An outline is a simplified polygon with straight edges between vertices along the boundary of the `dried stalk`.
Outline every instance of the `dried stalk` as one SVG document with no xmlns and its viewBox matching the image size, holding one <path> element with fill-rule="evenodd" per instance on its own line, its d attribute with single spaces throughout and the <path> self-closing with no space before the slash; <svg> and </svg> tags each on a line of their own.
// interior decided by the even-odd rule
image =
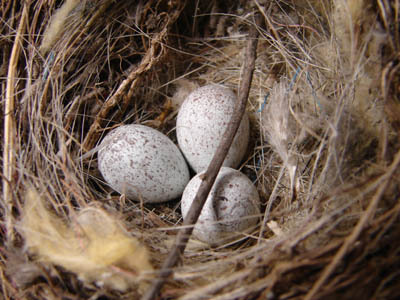
<svg viewBox="0 0 400 300">
<path fill-rule="evenodd" d="M 152 39 L 150 49 L 146 53 L 138 67 L 133 69 L 126 79 L 122 82 L 117 90 L 114 95 L 105 102 L 104 105 L 100 111 L 96 116 L 96 118 L 94 122 L 91 126 L 85 138 L 83 145 L 83 149 L 90 150 L 98 139 L 98 137 L 102 127 L 101 125 L 105 119 L 110 110 L 116 106 L 120 102 L 128 88 L 132 88 L 133 83 L 137 83 L 139 75 L 149 70 L 160 58 L 161 54 L 156 54 L 162 52 L 159 48 L 163 46 L 161 40 L 166 36 L 167 32 L 167 26 L 163 30 Z"/>
<path fill-rule="evenodd" d="M 200 186 L 191 206 L 187 216 L 183 224 L 183 228 L 179 230 L 174 244 L 160 271 L 159 276 L 153 283 L 149 290 L 142 298 L 142 300 L 150 300 L 155 298 L 159 292 L 167 278 L 172 274 L 172 269 L 178 262 L 180 257 L 183 253 L 194 227 L 192 225 L 196 223 L 209 193 L 225 158 L 229 150 L 240 124 L 245 111 L 251 83 L 255 66 L 256 53 L 258 41 L 258 28 L 255 26 L 250 28 L 249 39 L 245 55 L 244 69 L 237 103 L 227 129 L 204 175 Z M 259 16 L 256 24 L 259 24 L 260 20 Z"/>
<path fill-rule="evenodd" d="M 3 199 L 5 207 L 5 216 L 8 241 L 12 241 L 14 236 L 13 231 L 12 213 L 13 201 L 12 179 L 15 166 L 15 151 L 16 153 L 15 144 L 15 122 L 14 118 L 15 102 L 14 100 L 16 81 L 18 60 L 21 48 L 23 34 L 28 16 L 29 3 L 27 0 L 24 5 L 16 36 L 14 41 L 8 69 L 6 91 L 6 95 L 4 113 L 4 128 L 3 163 Z"/>
</svg>

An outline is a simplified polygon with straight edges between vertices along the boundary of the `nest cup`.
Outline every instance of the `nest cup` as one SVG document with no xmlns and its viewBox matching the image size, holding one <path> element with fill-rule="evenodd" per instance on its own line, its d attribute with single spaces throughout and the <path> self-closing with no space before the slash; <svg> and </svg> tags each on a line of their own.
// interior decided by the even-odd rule
<svg viewBox="0 0 400 300">
<path fill-rule="evenodd" d="M 397 253 L 399 229 L 398 216 L 399 140 L 398 55 L 400 51 L 397 6 L 384 1 L 212 1 L 207 3 L 192 1 L 85 1 L 65 0 L 32 2 L 6 1 L 0 5 L 0 16 L 9 25 L 0 27 L 0 90 L 2 102 L 2 145 L 3 167 L 1 253 L 2 289 L 9 298 L 44 299 L 57 295 L 85 298 L 104 296 L 111 299 L 141 296 L 166 258 L 182 221 L 179 199 L 161 204 L 146 204 L 135 202 L 115 192 L 103 181 L 97 165 L 97 153 L 102 139 L 110 130 L 123 124 L 143 124 L 164 133 L 176 143 L 175 129 L 177 110 L 188 94 L 198 86 L 221 84 L 237 92 L 240 86 L 248 29 L 255 25 L 254 14 L 262 15 L 257 56 L 247 107 L 250 123 L 250 145 L 239 168 L 256 186 L 262 203 L 261 222 L 252 232 L 242 232 L 242 241 L 212 247 L 191 239 L 179 265 L 160 293 L 163 299 L 208 299 L 355 298 L 398 298 L 398 275 L 395 267 L 400 263 Z M 104 265 L 102 278 L 91 268 L 90 276 L 81 274 L 81 264 L 73 269 L 30 248 L 57 241 L 59 247 L 74 247 L 92 267 L 92 256 L 80 250 L 90 248 L 89 228 L 94 234 L 103 230 L 102 226 L 90 226 L 91 219 L 99 220 L 102 215 L 118 234 L 107 233 L 136 249 L 150 262 L 140 277 L 140 267 L 123 259 Z M 32 245 L 28 241 L 32 231 L 47 242 Z M 32 207 L 34 223 L 25 222 L 26 207 Z M 81 217 L 89 211 L 92 217 Z"/>
</svg>

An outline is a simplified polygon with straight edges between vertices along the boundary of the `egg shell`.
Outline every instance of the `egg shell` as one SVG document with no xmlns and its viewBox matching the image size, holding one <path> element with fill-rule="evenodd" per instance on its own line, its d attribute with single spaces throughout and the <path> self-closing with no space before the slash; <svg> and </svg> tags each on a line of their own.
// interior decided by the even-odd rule
<svg viewBox="0 0 400 300">
<path fill-rule="evenodd" d="M 182 105 L 178 114 L 176 130 L 178 143 L 186 159 L 195 172 L 199 173 L 207 168 L 227 128 L 232 116 L 236 102 L 237 97 L 231 90 L 221 85 L 207 85 L 197 89 L 190 94 Z M 247 114 L 245 114 L 239 128 L 231 147 L 225 160 L 223 166 L 236 168 L 241 161 L 247 149 L 249 138 L 249 120 Z"/>
<path fill-rule="evenodd" d="M 115 190 L 120 193 L 124 193 L 129 198 L 138 201 L 142 200 L 146 203 L 155 203 L 167 201 L 179 197 L 182 193 L 190 178 L 187 164 L 182 154 L 178 148 L 167 136 L 156 130 L 146 126 L 133 124 L 134 125 L 123 125 L 109 132 L 100 145 L 98 156 L 99 169 L 106 182 Z"/>
<path fill-rule="evenodd" d="M 214 246 L 228 242 L 240 236 L 240 232 L 245 232 L 253 228 L 259 222 L 260 206 L 260 202 L 258 193 L 256 188 L 250 180 L 245 175 L 238 171 L 227 167 L 222 167 L 219 173 L 207 199 L 193 231 L 193 236 L 202 241 Z M 183 193 L 181 203 L 181 208 L 183 219 L 185 219 L 201 183 L 203 172 L 193 177 L 186 187 Z"/>
</svg>

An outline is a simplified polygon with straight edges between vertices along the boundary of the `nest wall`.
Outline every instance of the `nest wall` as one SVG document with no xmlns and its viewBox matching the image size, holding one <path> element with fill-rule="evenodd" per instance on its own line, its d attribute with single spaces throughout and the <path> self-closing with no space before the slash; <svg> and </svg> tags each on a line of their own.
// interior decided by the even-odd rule
<svg viewBox="0 0 400 300">
<path fill-rule="evenodd" d="M 247 107 L 251 129 L 251 142 L 240 168 L 256 185 L 262 202 L 262 213 L 257 230 L 242 235 L 242 241 L 212 249 L 191 239 L 179 265 L 160 293 L 162 299 L 317 299 L 326 298 L 389 299 L 398 297 L 399 203 L 399 124 L 400 108 L 398 92 L 400 38 L 397 1 L 318 1 L 314 0 L 234 1 L 83 1 L 3 1 L 0 6 L 0 79 L 2 142 L 2 180 L 1 281 L 4 298 L 41 299 L 60 296 L 70 298 L 139 298 L 166 258 L 182 220 L 178 200 L 158 205 L 144 205 L 125 198 L 108 187 L 97 168 L 97 151 L 103 136 L 112 129 L 123 124 L 144 124 L 160 130 L 175 141 L 176 114 L 185 96 L 197 87 L 210 83 L 219 83 L 238 91 L 242 78 L 248 29 L 256 25 L 254 15 L 262 15 L 256 64 Z M 107 244 L 107 240 L 96 240 L 98 236 L 121 236 L 113 245 L 122 245 L 131 252 L 138 253 L 145 247 L 151 266 L 134 264 L 118 255 L 103 270 L 112 284 L 83 269 L 105 253 L 81 253 L 81 242 L 90 241 Z M 70 257 L 79 257 L 81 268 L 68 269 Z M 98 226 L 97 213 L 110 226 Z M 148 273 L 142 278 L 136 274 L 142 267 Z M 70 249 L 59 262 L 60 249 Z M 95 238 L 83 237 L 85 230 L 94 233 Z"/>
</svg>

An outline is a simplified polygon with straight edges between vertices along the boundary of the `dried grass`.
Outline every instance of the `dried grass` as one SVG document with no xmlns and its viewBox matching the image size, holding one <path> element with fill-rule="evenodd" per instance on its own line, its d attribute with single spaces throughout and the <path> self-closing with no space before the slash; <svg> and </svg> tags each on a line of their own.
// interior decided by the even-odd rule
<svg viewBox="0 0 400 300">
<path fill-rule="evenodd" d="M 254 181 L 263 200 L 263 220 L 254 232 L 244 234 L 241 242 L 214 248 L 191 241 L 179 266 L 161 292 L 162 298 L 183 299 L 318 299 L 325 298 L 386 299 L 399 297 L 398 253 L 400 236 L 399 215 L 399 166 L 400 102 L 398 89 L 399 77 L 399 1 L 374 0 L 300 1 L 220 1 L 184 5 L 184 1 L 81 1 L 67 0 L 70 9 L 54 11 L 61 6 L 61 1 L 38 1 L 34 2 L 2 1 L 0 8 L 0 85 L 3 137 L 2 145 L 3 181 L 0 280 L 4 299 L 45 299 L 61 295 L 67 298 L 138 298 L 137 285 L 122 293 L 96 283 L 96 279 L 80 281 L 75 271 L 59 263 L 40 260 L 40 254 L 30 249 L 23 220 L 27 189 L 34 187 L 64 224 L 75 224 L 79 214 L 94 205 L 106 211 L 118 211 L 116 222 L 147 247 L 152 265 L 157 270 L 167 255 L 181 221 L 178 201 L 160 205 L 144 206 L 116 194 L 103 181 L 97 169 L 96 146 L 109 129 L 124 123 L 141 123 L 157 128 L 173 138 L 176 112 L 184 96 L 199 84 L 220 83 L 237 90 L 241 79 L 246 34 L 249 26 L 254 26 L 253 13 L 259 13 L 263 16 L 255 71 L 248 104 L 252 130 L 252 142 L 241 170 Z M 69 17 L 57 21 L 57 31 L 49 37 L 50 20 L 63 12 Z"/>
</svg>

